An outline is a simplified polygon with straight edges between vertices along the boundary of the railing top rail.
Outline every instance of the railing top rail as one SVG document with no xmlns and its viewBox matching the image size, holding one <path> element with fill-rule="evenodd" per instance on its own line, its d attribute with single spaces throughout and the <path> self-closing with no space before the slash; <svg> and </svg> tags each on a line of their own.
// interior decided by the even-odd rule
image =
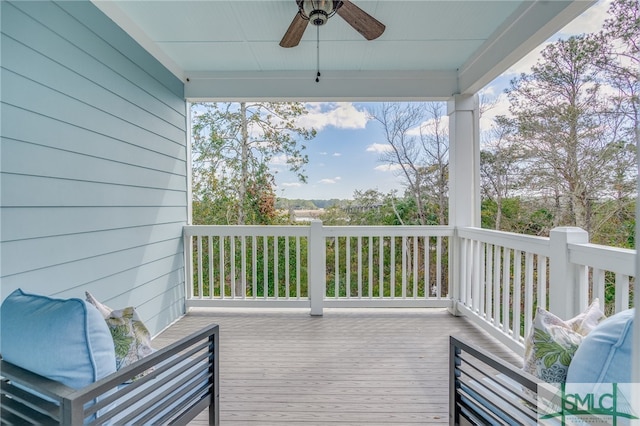
<svg viewBox="0 0 640 426">
<path fill-rule="evenodd" d="M 400 236 L 398 237 L 406 236 L 410 237 L 417 236 L 445 236 L 453 236 L 454 228 L 449 226 L 419 225 L 404 225 L 400 226 L 394 225 L 388 226 L 323 226 L 323 232 L 327 237 L 342 236 L 370 236 L 374 237 L 385 236 Z"/>
<path fill-rule="evenodd" d="M 492 230 L 470 227 L 458 228 L 457 232 L 459 237 L 480 241 L 485 243 L 503 246 L 508 248 L 545 256 L 549 256 L 550 252 L 550 243 L 549 238 Z"/>
<path fill-rule="evenodd" d="M 631 249 L 627 249 L 588 243 L 584 244 L 579 244 L 569 243 L 568 246 L 570 261 L 575 264 L 586 265 L 603 270 L 619 273 L 629 276 L 636 276 L 635 265 L 635 259 L 636 251 Z"/>
<path fill-rule="evenodd" d="M 308 236 L 310 227 L 303 225 L 211 225 L 188 225 L 183 227 L 184 236 L 188 237 L 193 236 L 239 236 L 243 237 L 256 236 Z"/>
</svg>

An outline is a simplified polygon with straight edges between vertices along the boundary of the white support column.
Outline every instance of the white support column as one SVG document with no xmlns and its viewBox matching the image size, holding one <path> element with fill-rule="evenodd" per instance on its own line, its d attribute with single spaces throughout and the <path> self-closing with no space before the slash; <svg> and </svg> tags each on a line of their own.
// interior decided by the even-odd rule
<svg viewBox="0 0 640 426">
<path fill-rule="evenodd" d="M 192 130 L 193 118 L 192 113 L 191 102 L 185 102 L 186 114 L 186 159 L 187 157 L 186 165 L 187 187 L 186 195 L 187 199 L 186 201 L 187 209 L 187 225 L 193 225 L 193 182 L 192 159 L 192 139 L 193 135 Z"/>
<path fill-rule="evenodd" d="M 456 95 L 448 101 L 449 134 L 449 225 L 455 227 L 480 226 L 480 168 L 479 105 L 477 95 Z M 454 262 L 450 265 L 451 277 L 451 287 L 450 292 L 453 302 L 451 310 L 452 314 L 457 315 L 456 303 L 460 298 L 460 290 L 461 280 L 464 276 L 460 259 L 461 249 L 457 236 L 454 236 L 451 246 L 450 259 Z"/>
<path fill-rule="evenodd" d="M 326 280 L 326 260 L 325 241 L 322 230 L 322 221 L 318 220 L 311 220 L 308 246 L 308 292 L 310 300 L 310 306 L 311 308 L 310 315 L 315 316 L 323 316 L 323 303 L 325 294 Z"/>
<path fill-rule="evenodd" d="M 632 354 L 632 382 L 639 384 L 634 388 L 633 401 L 632 406 L 640 407 L 640 294 L 638 282 L 640 281 L 638 274 L 640 270 L 640 248 L 636 243 L 636 264 L 635 273 L 634 296 L 635 315 L 633 328 L 634 336 Z M 635 137 L 637 153 L 637 158 L 640 158 L 640 127 L 636 127 L 635 132 Z M 640 162 L 636 163 L 637 171 L 637 193 L 640 193 Z M 636 220 L 636 227 L 635 231 L 636 239 L 640 232 L 640 222 Z M 636 201 L 636 218 L 640 217 L 640 203 Z"/>
<path fill-rule="evenodd" d="M 449 225 L 457 227 L 480 226 L 480 166 L 479 107 L 477 95 L 455 95 L 448 103 L 449 133 Z"/>
<path fill-rule="evenodd" d="M 580 283 L 579 276 L 576 266 L 570 263 L 567 244 L 572 243 L 589 243 L 588 233 L 580 228 L 576 227 L 559 227 L 550 230 L 550 254 L 549 261 L 550 265 L 549 282 L 549 311 L 563 319 L 568 319 L 573 317 L 585 308 L 585 306 L 579 306 L 580 293 L 587 290 L 578 288 Z"/>
</svg>

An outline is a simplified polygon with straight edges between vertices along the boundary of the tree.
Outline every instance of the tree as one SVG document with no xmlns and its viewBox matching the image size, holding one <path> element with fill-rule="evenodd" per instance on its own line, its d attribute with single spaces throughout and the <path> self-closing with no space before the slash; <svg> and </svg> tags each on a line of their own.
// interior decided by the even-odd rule
<svg viewBox="0 0 640 426">
<path fill-rule="evenodd" d="M 508 199 L 518 186 L 520 171 L 519 162 L 521 158 L 517 144 L 512 143 L 513 139 L 513 128 L 508 120 L 504 117 L 496 117 L 491 133 L 491 140 L 486 143 L 486 148 L 480 152 L 481 189 L 483 198 L 493 201 L 496 205 L 495 218 L 495 229 L 500 230 L 502 225 L 503 200 Z"/>
<path fill-rule="evenodd" d="M 609 117 L 616 134 L 612 142 L 616 147 L 613 165 L 613 184 L 608 198 L 614 201 L 598 203 L 599 222 L 597 227 L 608 228 L 613 223 L 620 223 L 618 229 L 626 229 L 628 221 L 634 217 L 629 207 L 634 204 L 634 196 L 636 189 L 636 175 L 635 170 L 637 146 L 640 142 L 640 120 L 639 116 L 640 104 L 640 4 L 637 0 L 616 0 L 611 3 L 608 13 L 609 17 L 605 20 L 602 31 L 594 36 L 602 45 L 602 53 L 597 64 L 604 72 L 606 82 L 612 93 L 610 97 L 614 106 L 614 113 Z M 604 235 L 607 241 L 618 232 L 611 233 L 610 229 Z M 615 244 L 629 244 L 624 237 L 622 242 L 616 239 Z"/>
<path fill-rule="evenodd" d="M 426 163 L 422 169 L 423 175 L 422 181 L 425 186 L 424 189 L 430 202 L 437 209 L 436 213 L 439 225 L 445 225 L 447 221 L 448 187 L 448 176 L 449 145 L 448 130 L 444 121 L 443 103 L 427 103 L 425 108 L 429 118 L 427 122 L 420 126 L 420 136 L 421 148 L 425 155 Z"/>
<path fill-rule="evenodd" d="M 398 170 L 398 174 L 405 180 L 408 195 L 415 200 L 416 223 L 423 225 L 427 224 L 429 215 L 428 209 L 429 201 L 436 206 L 439 224 L 446 224 L 446 199 L 448 192 L 448 135 L 444 125 L 441 104 L 407 103 L 384 103 L 370 116 L 382 126 L 386 141 L 391 148 L 380 156 L 380 160 Z"/>
<path fill-rule="evenodd" d="M 272 223 L 276 218 L 274 184 L 274 175 L 268 165 L 276 157 L 282 157 L 289 169 L 297 174 L 300 181 L 307 181 L 303 170 L 309 158 L 303 153 L 305 147 L 298 140 L 311 140 L 316 134 L 315 129 L 306 129 L 296 124 L 298 118 L 308 113 L 302 103 L 276 103 L 264 102 L 242 103 L 200 103 L 192 105 L 193 117 L 193 138 L 192 151 L 194 190 L 194 197 L 197 203 L 224 201 L 223 206 L 217 206 L 216 223 Z M 194 221 L 196 211 L 194 207 Z"/>
<path fill-rule="evenodd" d="M 530 181 L 537 186 L 529 188 L 535 195 L 552 194 L 556 203 L 555 215 L 559 221 L 556 225 L 574 225 L 590 231 L 591 219 L 591 203 L 606 193 L 612 182 L 611 170 L 618 147 L 614 142 L 614 132 L 608 119 L 612 113 L 611 104 L 603 91 L 601 70 L 595 64 L 601 49 L 600 43 L 592 38 L 581 36 L 562 40 L 550 45 L 542 51 L 542 57 L 532 69 L 531 74 L 524 74 L 512 81 L 507 93 L 511 104 L 510 108 L 517 131 L 518 143 L 522 146 Z"/>
</svg>

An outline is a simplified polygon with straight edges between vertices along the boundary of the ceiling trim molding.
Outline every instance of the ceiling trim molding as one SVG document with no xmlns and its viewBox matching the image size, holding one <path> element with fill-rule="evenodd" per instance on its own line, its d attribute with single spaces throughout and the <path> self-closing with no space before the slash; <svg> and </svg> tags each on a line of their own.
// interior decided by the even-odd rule
<svg viewBox="0 0 640 426">
<path fill-rule="evenodd" d="M 461 67 L 458 74 L 459 80 L 460 92 L 469 94 L 477 92 L 506 70 L 548 39 L 596 2 L 592 0 L 537 0 L 524 2 L 512 15 L 477 52 L 474 56 Z M 539 22 L 546 22 L 544 26 L 539 26 Z M 502 56 L 505 51 L 510 52 L 507 56 Z"/>
<path fill-rule="evenodd" d="M 307 71 L 271 71 L 265 72 L 186 72 L 185 97 L 191 101 L 231 101 L 258 100 L 287 101 L 416 101 L 434 100 L 441 101 L 449 99 L 457 90 L 457 77 L 455 71 L 424 72 L 420 71 L 329 71 L 323 72 L 318 83 L 315 82 L 315 73 Z"/>
</svg>

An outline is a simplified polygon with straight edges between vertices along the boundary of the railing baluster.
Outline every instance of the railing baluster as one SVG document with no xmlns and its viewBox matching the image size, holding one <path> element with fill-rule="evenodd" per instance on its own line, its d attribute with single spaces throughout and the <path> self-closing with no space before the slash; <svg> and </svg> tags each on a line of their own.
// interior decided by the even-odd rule
<svg viewBox="0 0 640 426">
<path fill-rule="evenodd" d="M 219 268 L 220 280 L 220 294 L 222 299 L 226 298 L 225 297 L 225 248 L 224 250 L 225 242 L 225 238 L 221 235 L 219 238 L 219 264 L 220 270 Z"/>
<path fill-rule="evenodd" d="M 362 298 L 363 293 L 362 270 L 362 240 L 361 236 L 357 236 L 357 254 L 358 252 L 357 261 L 357 270 L 358 278 L 357 276 L 358 294 L 358 298 Z"/>
<path fill-rule="evenodd" d="M 491 321 L 493 314 L 493 256 L 494 246 L 491 244 L 486 244 L 485 251 L 486 249 L 486 257 L 485 261 L 486 265 L 485 272 L 485 287 L 486 293 L 485 297 L 486 303 L 485 317 L 487 321 Z"/>
<path fill-rule="evenodd" d="M 486 247 L 484 242 L 478 241 L 478 255 L 477 253 L 479 271 L 478 272 L 478 278 L 477 278 L 479 287 L 478 289 L 479 305 L 479 312 L 478 312 L 481 317 L 484 317 L 486 309 L 485 306 L 486 300 L 484 287 L 486 287 L 486 282 L 484 281 L 485 273 L 485 260 L 486 262 L 485 253 Z"/>
<path fill-rule="evenodd" d="M 395 243 L 396 238 L 392 235 L 390 238 L 390 290 L 391 298 L 394 299 L 396 291 L 396 283 L 395 274 L 396 270 L 395 265 L 396 267 Z"/>
<path fill-rule="evenodd" d="M 215 287 L 214 269 L 214 265 L 213 258 L 214 260 L 213 251 L 213 237 L 209 235 L 208 240 L 208 254 L 209 254 L 208 258 L 209 280 L 209 293 L 208 295 L 210 299 L 214 299 L 215 293 L 214 289 Z"/>
<path fill-rule="evenodd" d="M 603 308 L 605 304 L 605 270 L 598 268 L 592 268 L 593 294 L 593 298 L 598 298 Z"/>
<path fill-rule="evenodd" d="M 513 294 L 512 313 L 513 317 L 512 321 L 513 339 L 519 341 L 520 333 L 520 327 L 521 321 L 520 317 L 521 313 L 521 304 L 522 282 L 522 252 L 516 249 L 514 257 L 514 267 L 513 290 Z"/>
<path fill-rule="evenodd" d="M 539 255 L 537 265 L 537 272 L 538 276 L 537 287 L 538 294 L 537 299 L 537 306 L 542 309 L 546 309 L 548 305 L 547 302 L 547 256 L 543 256 Z"/>
<path fill-rule="evenodd" d="M 263 298 L 266 300 L 268 297 L 269 284 L 268 271 L 269 270 L 268 265 L 268 238 L 266 235 L 262 237 L 263 239 Z"/>
<path fill-rule="evenodd" d="M 258 276 L 257 267 L 258 260 L 257 251 L 257 238 L 254 234 L 252 237 L 252 254 L 251 258 L 252 268 L 252 293 L 253 299 L 257 299 L 257 274 Z"/>
<path fill-rule="evenodd" d="M 436 241 L 436 262 L 435 266 L 436 272 L 436 277 L 437 297 L 440 299 L 442 296 L 442 237 L 437 236 Z M 449 293 L 451 294 L 450 286 L 449 288 Z M 451 241 L 451 239 L 448 240 Z"/>
<path fill-rule="evenodd" d="M 429 253 L 429 244 L 430 240 L 429 236 L 424 235 L 423 237 L 423 260 L 424 276 L 423 283 L 425 291 L 424 298 L 426 299 L 432 296 L 437 298 L 440 294 L 434 294 L 431 290 L 430 276 Z"/>
<path fill-rule="evenodd" d="M 404 235 L 401 240 L 402 248 L 401 247 L 402 265 L 401 293 L 401 297 L 406 300 L 407 294 L 407 255 L 408 257 L 407 250 L 407 239 Z"/>
<path fill-rule="evenodd" d="M 483 298 L 482 296 L 483 292 L 480 290 L 481 282 L 480 276 L 481 272 L 480 267 L 480 251 L 481 241 L 473 241 L 471 245 L 472 255 L 472 281 L 473 285 L 472 292 L 473 303 L 475 308 L 475 312 L 479 315 L 482 315 L 482 302 Z"/>
<path fill-rule="evenodd" d="M 373 269 L 373 254 L 374 248 L 373 241 L 373 237 L 369 235 L 368 242 L 368 298 L 371 299 L 373 298 L 373 276 L 374 278 Z"/>
<path fill-rule="evenodd" d="M 419 280 L 418 273 L 419 251 L 418 237 L 417 235 L 413 237 L 413 291 L 412 298 L 417 300 L 418 296 L 418 284 Z"/>
<path fill-rule="evenodd" d="M 339 238 L 337 235 L 334 239 L 335 243 L 335 288 L 334 299 L 338 299 L 340 295 L 339 290 L 339 279 L 340 275 L 339 270 L 340 265 L 339 254 Z"/>
<path fill-rule="evenodd" d="M 279 238 L 276 234 L 273 237 L 273 265 L 274 263 L 273 271 L 274 295 L 275 299 L 279 299 L 279 264 L 278 260 L 279 256 Z"/>
<path fill-rule="evenodd" d="M 290 299 L 290 255 L 289 242 L 290 244 L 289 238 L 285 236 L 284 239 L 285 247 L 284 245 L 285 251 L 285 258 L 284 256 L 285 261 L 284 265 L 285 271 L 285 298 Z"/>
<path fill-rule="evenodd" d="M 622 311 L 628 309 L 630 305 L 629 290 L 629 276 L 619 273 L 615 273 L 615 312 L 617 313 Z"/>
<path fill-rule="evenodd" d="M 577 271 L 578 287 L 577 294 L 578 306 L 582 307 L 586 307 L 589 303 L 588 304 L 589 296 L 589 266 L 577 266 L 578 272 Z"/>
<path fill-rule="evenodd" d="M 197 261 L 198 269 L 197 267 L 198 273 L 198 290 L 199 298 L 203 298 L 203 275 L 202 242 L 202 237 L 198 235 L 197 240 Z"/>
<path fill-rule="evenodd" d="M 301 299 L 301 250 L 300 237 L 296 235 L 296 257 L 295 255 L 296 261 L 296 299 L 299 300 Z"/>
<path fill-rule="evenodd" d="M 242 286 L 241 289 L 242 293 L 241 295 L 245 300 L 247 297 L 246 291 L 247 287 L 247 237 L 241 236 L 241 278 L 240 277 Z"/>
<path fill-rule="evenodd" d="M 384 297 L 384 243 L 384 239 L 383 235 L 378 237 L 379 241 L 379 297 L 382 298 Z"/>
<path fill-rule="evenodd" d="M 522 337 L 526 337 L 526 333 L 528 333 L 531 328 L 533 316 L 533 305 L 534 301 L 533 298 L 534 266 L 534 255 L 528 251 L 525 255 L 525 283 L 524 306 L 524 334 Z"/>
<path fill-rule="evenodd" d="M 503 291 L 502 295 L 503 295 L 502 309 L 503 313 L 502 322 L 503 331 L 508 334 L 510 329 L 510 318 L 509 320 L 510 313 L 509 309 L 510 303 L 510 269 L 511 263 L 510 259 L 511 249 L 504 247 L 503 256 L 503 277 L 502 281 Z"/>
<path fill-rule="evenodd" d="M 351 261 L 351 237 L 345 237 L 345 270 L 346 292 L 346 297 L 349 298 L 351 297 L 351 267 L 350 269 Z"/>
<path fill-rule="evenodd" d="M 193 276 L 194 268 L 193 261 L 194 263 L 193 248 L 193 237 L 183 232 L 184 243 L 185 257 L 185 283 L 186 287 L 185 292 L 186 297 L 192 299 L 194 298 L 194 285 Z"/>
<path fill-rule="evenodd" d="M 467 290 L 469 288 L 468 273 L 468 253 L 467 249 L 468 239 L 462 239 L 460 243 L 460 264 L 458 267 L 460 270 L 460 277 L 463 281 L 459 283 L 460 289 L 460 296 L 462 300 L 463 304 L 469 307 L 470 302 L 469 297 Z"/>
<path fill-rule="evenodd" d="M 501 289 L 500 274 L 502 262 L 501 254 L 502 252 L 502 247 L 497 244 L 494 247 L 494 263 L 493 274 L 494 272 L 493 281 L 494 287 L 493 298 L 494 304 L 493 315 L 494 313 L 493 322 L 493 326 L 497 328 L 500 327 L 501 321 L 501 312 L 500 308 L 501 296 Z"/>
<path fill-rule="evenodd" d="M 235 240 L 235 236 L 231 235 L 229 238 L 230 245 L 229 252 L 230 279 L 230 286 L 231 298 L 234 299 L 236 298 L 236 253 Z"/>
</svg>

